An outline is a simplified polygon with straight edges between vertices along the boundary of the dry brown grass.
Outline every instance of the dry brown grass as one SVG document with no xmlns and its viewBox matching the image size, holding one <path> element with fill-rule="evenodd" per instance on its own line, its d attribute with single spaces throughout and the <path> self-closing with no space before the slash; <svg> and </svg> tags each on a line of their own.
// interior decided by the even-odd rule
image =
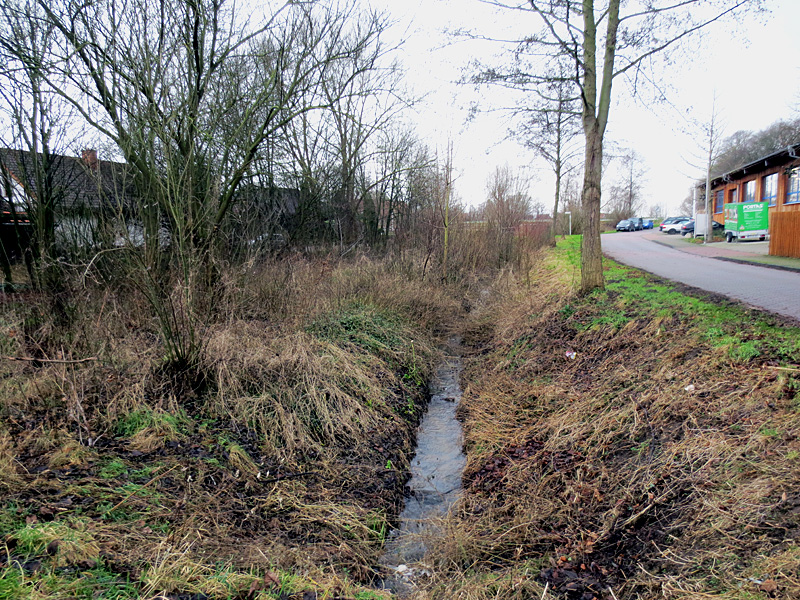
<svg viewBox="0 0 800 600">
<path fill-rule="evenodd" d="M 397 384 L 396 376 L 374 359 L 361 357 L 362 364 L 356 364 L 354 356 L 332 344 L 319 341 L 307 334 L 300 333 L 276 339 L 269 332 L 253 324 L 236 324 L 214 332 L 208 346 L 209 366 L 215 370 L 219 390 L 208 406 L 210 414 L 248 424 L 263 436 L 266 452 L 286 458 L 296 452 L 322 448 L 339 440 L 354 443 L 368 431 L 377 427 L 380 420 L 386 416 L 384 386 L 390 389 Z"/>
<path fill-rule="evenodd" d="M 223 311 L 232 322 L 249 321 L 262 322 L 271 327 L 278 326 L 295 329 L 356 299 L 363 302 L 374 304 L 388 310 L 400 311 L 422 327 L 441 327 L 459 310 L 459 302 L 452 297 L 453 290 L 431 284 L 422 278 L 423 268 L 416 261 L 394 262 L 370 258 L 364 255 L 342 259 L 331 255 L 323 259 L 309 259 L 296 255 L 283 260 L 252 261 L 225 274 L 225 295 Z"/>
<path fill-rule="evenodd" d="M 800 482 L 800 417 L 787 372 L 762 368 L 761 360 L 732 359 L 730 347 L 709 345 L 705 331 L 677 307 L 673 316 L 652 314 L 608 327 L 603 319 L 610 307 L 572 297 L 569 277 L 550 277 L 545 262 L 533 288 L 511 283 L 466 339 L 482 352 L 468 362 L 463 403 L 468 461 L 465 476 L 468 494 L 430 558 L 452 578 L 470 578 L 463 584 L 437 584 L 429 597 L 514 597 L 509 583 L 499 596 L 497 580 L 510 581 L 521 559 L 536 557 L 539 562 L 530 577 L 559 584 L 555 572 L 574 572 L 611 586 L 617 598 L 767 598 L 770 594 L 753 581 L 775 580 L 781 597 L 800 597 L 799 562 L 793 539 L 800 527 L 796 512 Z M 611 299 L 623 313 L 625 298 Z M 602 598 L 612 598 L 604 587 Z"/>
<path fill-rule="evenodd" d="M 461 309 L 460 295 L 422 280 L 415 267 L 358 257 L 347 260 L 316 261 L 295 257 L 285 262 L 267 261 L 225 271 L 221 307 L 200 327 L 200 362 L 182 378 L 166 372 L 163 339 L 149 306 L 135 286 L 106 287 L 90 281 L 76 293 L 72 324 L 62 329 L 34 303 L 20 304 L 19 319 L 27 323 L 19 355 L 66 362 L 0 362 L 0 413 L 6 435 L 0 436 L 0 471 L 8 503 L 0 513 L 1 539 L 43 523 L 56 529 L 79 514 L 89 540 L 59 528 L 93 550 L 81 560 L 95 560 L 100 549 L 105 576 L 134 582 L 143 598 L 165 593 L 201 593 L 213 597 L 247 597 L 251 585 L 273 569 L 310 574 L 282 591 L 296 595 L 307 589 L 336 590 L 328 595 L 354 596 L 352 580 L 371 577 L 388 523 L 399 509 L 414 427 L 425 402 L 425 381 L 436 354 L 433 345 Z M 78 583 L 69 579 L 74 569 L 44 582 L 44 573 L 62 559 L 45 555 L 40 542 L 25 549 L 20 558 L 40 560 L 45 568 L 31 577 L 44 595 L 69 597 Z M 369 336 L 350 335 L 346 326 L 353 314 L 371 327 Z M 73 362 L 92 356 L 97 361 Z"/>
<path fill-rule="evenodd" d="M 5 489 L 13 488 L 20 483 L 21 479 L 20 473 L 21 466 L 16 459 L 16 454 L 13 440 L 10 434 L 6 431 L 0 430 L 0 485 Z"/>
</svg>

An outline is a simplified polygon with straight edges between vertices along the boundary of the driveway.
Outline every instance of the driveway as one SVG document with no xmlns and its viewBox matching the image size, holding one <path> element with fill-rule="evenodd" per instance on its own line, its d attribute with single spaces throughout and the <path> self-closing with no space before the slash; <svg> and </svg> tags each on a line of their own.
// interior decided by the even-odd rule
<svg viewBox="0 0 800 600">
<path fill-rule="evenodd" d="M 800 321 L 800 273 L 779 270 L 715 259 L 720 257 L 725 258 L 730 253 L 742 252 L 743 243 L 735 250 L 686 245 L 686 249 L 678 249 L 657 243 L 660 237 L 668 238 L 659 232 L 625 232 L 601 235 L 603 253 L 620 262 L 668 279 L 738 300 L 749 306 L 775 313 Z M 753 252 L 761 249 L 753 246 Z"/>
</svg>

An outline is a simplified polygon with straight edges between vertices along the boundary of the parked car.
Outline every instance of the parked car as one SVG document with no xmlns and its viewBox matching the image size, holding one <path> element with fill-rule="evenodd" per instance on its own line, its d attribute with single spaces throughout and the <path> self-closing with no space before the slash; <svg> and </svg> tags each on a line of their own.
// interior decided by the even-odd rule
<svg viewBox="0 0 800 600">
<path fill-rule="evenodd" d="M 616 231 L 636 231 L 636 224 L 632 220 L 628 219 L 624 219 L 619 222 L 616 227 Z"/>
<path fill-rule="evenodd" d="M 682 224 L 680 230 L 681 235 L 685 237 L 686 236 L 694 233 L 695 227 L 695 220 L 694 219 Z M 723 225 L 716 221 L 712 221 L 712 230 L 719 230 L 723 229 Z"/>
<path fill-rule="evenodd" d="M 643 219 L 643 229 L 652 229 L 654 228 L 654 224 L 652 219 Z"/>
<path fill-rule="evenodd" d="M 682 220 L 686 221 L 691 220 L 691 217 L 685 216 L 679 216 L 677 217 L 667 217 L 659 226 L 659 230 L 663 232 L 668 226 L 674 223 L 678 220 Z"/>
<path fill-rule="evenodd" d="M 669 223 L 662 223 L 661 230 L 668 234 L 675 234 L 680 233 L 682 225 L 692 220 L 690 217 L 677 217 Z"/>
<path fill-rule="evenodd" d="M 642 218 L 630 218 L 629 221 L 633 223 L 635 227 L 636 230 L 643 230 L 644 228 L 644 222 Z"/>
</svg>

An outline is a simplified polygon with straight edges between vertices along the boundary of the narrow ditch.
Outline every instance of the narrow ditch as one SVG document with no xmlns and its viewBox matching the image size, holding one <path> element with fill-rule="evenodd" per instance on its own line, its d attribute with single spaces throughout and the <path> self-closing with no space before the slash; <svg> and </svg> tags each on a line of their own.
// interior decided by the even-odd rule
<svg viewBox="0 0 800 600">
<path fill-rule="evenodd" d="M 415 581 L 428 575 L 430 570 L 421 562 L 427 550 L 426 542 L 441 533 L 438 529 L 438 519 L 445 515 L 462 494 L 461 479 L 466 460 L 463 450 L 463 428 L 456 418 L 456 411 L 462 395 L 459 379 L 462 368 L 460 337 L 454 336 L 447 341 L 444 359 L 437 369 L 431 385 L 431 398 L 425 415 L 418 429 L 416 455 L 411 465 L 410 494 L 400 515 L 400 525 L 390 536 L 380 562 L 388 574 L 381 583 L 381 587 L 391 590 L 400 597 L 410 594 L 415 588 Z"/>
</svg>

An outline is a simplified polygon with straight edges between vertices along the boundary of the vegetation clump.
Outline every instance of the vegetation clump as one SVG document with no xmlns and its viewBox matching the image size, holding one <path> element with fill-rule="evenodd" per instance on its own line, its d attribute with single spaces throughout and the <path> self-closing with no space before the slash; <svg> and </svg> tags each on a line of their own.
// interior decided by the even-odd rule
<svg viewBox="0 0 800 600">
<path fill-rule="evenodd" d="M 37 322 L 8 347 L 24 359 L 0 362 L 0 469 L 3 500 L 0 509 L 0 597 L 126 598 L 179 597 L 230 598 L 275 598 L 330 589 L 349 597 L 381 597 L 360 587 L 372 578 L 382 544 L 401 507 L 415 430 L 427 400 L 426 383 L 437 355 L 435 330 L 445 331 L 445 317 L 461 308 L 445 289 L 400 273 L 385 262 L 357 257 L 357 268 L 345 261 L 321 274 L 318 262 L 295 260 L 291 289 L 279 290 L 255 277 L 249 285 L 230 276 L 219 302 L 228 315 L 204 325 L 202 350 L 192 375 L 196 386 L 165 372 L 157 324 L 142 297 L 128 289 L 88 288 L 70 326 L 51 327 L 32 295 L 15 303 L 7 317 Z M 249 274 L 287 268 L 264 261 Z M 59 347 L 58 355 L 37 353 L 37 349 Z M 278 306 L 270 301 L 278 291 L 283 299 Z"/>
</svg>

